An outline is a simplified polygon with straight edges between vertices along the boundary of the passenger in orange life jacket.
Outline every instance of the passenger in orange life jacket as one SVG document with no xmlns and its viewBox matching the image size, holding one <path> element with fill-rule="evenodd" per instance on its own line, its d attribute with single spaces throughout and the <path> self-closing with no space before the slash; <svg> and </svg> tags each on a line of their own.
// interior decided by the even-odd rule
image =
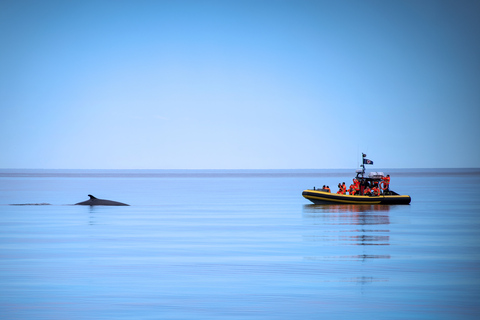
<svg viewBox="0 0 480 320">
<path fill-rule="evenodd" d="M 337 194 L 343 194 L 343 189 L 341 184 L 339 182 L 338 187 L 339 190 L 337 192 Z"/>
<path fill-rule="evenodd" d="M 356 192 L 354 184 L 351 184 L 349 188 L 349 190 L 348 190 L 350 195 L 355 195 L 355 190 Z"/>
<path fill-rule="evenodd" d="M 347 188 L 345 183 L 344 181 L 342 185 L 343 193 L 344 194 L 348 193 L 347 192 Z"/>
<path fill-rule="evenodd" d="M 353 180 L 354 190 L 355 190 L 354 194 L 359 193 L 360 189 L 360 183 L 355 177 Z"/>
<path fill-rule="evenodd" d="M 364 190 L 364 195 L 371 195 L 371 190 L 367 185 Z"/>
<path fill-rule="evenodd" d="M 378 186 L 379 185 L 375 185 L 372 190 L 374 195 L 377 196 L 381 195 L 380 194 L 380 190 Z"/>
<path fill-rule="evenodd" d="M 330 186 L 326 186 L 325 190 L 330 193 L 331 191 L 332 190 L 328 187 Z"/>
</svg>

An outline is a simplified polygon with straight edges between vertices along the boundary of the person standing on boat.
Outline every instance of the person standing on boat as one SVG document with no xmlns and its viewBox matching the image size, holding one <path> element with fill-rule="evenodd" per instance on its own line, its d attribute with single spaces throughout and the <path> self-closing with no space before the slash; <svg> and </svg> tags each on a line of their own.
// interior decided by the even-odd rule
<svg viewBox="0 0 480 320">
<path fill-rule="evenodd" d="M 386 177 L 382 177 L 383 185 L 383 189 L 384 191 L 388 191 L 389 190 L 390 176 L 388 173 Z"/>
<path fill-rule="evenodd" d="M 344 194 L 348 193 L 347 192 L 347 188 L 345 183 L 344 181 L 342 185 L 343 193 Z"/>
<path fill-rule="evenodd" d="M 359 194 L 360 190 L 360 183 L 358 179 L 354 178 L 353 180 L 354 190 L 354 194 Z"/>
</svg>

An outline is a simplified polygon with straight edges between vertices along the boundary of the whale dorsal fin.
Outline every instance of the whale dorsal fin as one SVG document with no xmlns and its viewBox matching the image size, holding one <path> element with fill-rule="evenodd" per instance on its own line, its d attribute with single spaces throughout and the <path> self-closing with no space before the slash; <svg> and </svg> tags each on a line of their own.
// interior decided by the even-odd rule
<svg viewBox="0 0 480 320">
<path fill-rule="evenodd" d="M 90 201 L 91 200 L 98 199 L 92 195 L 89 194 L 88 196 L 90 197 Z"/>
</svg>

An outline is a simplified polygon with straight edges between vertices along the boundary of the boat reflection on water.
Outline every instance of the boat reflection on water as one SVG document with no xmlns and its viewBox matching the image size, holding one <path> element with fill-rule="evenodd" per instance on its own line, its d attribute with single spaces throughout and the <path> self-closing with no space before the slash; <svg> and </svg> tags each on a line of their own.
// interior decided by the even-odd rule
<svg viewBox="0 0 480 320">
<path fill-rule="evenodd" d="M 326 224 L 349 225 L 389 225 L 390 223 L 388 213 L 391 207 L 390 205 L 383 205 L 379 204 L 375 205 L 357 205 L 353 204 L 345 205 L 315 205 L 304 205 L 304 217 L 314 220 L 314 223 Z"/>
<path fill-rule="evenodd" d="M 303 258 L 307 261 L 317 261 L 328 262 L 331 268 L 342 270 L 342 275 L 338 278 L 334 277 L 331 281 L 346 282 L 353 282 L 362 285 L 381 282 L 386 282 L 390 281 L 378 272 L 378 264 L 366 263 L 370 261 L 387 262 L 390 258 L 390 232 L 389 228 L 390 222 L 389 212 L 393 206 L 390 205 L 343 205 L 303 205 L 303 221 L 305 229 L 303 239 L 313 250 L 322 254 Z M 356 267 L 353 263 L 351 270 L 345 268 L 345 261 L 360 262 Z"/>
<path fill-rule="evenodd" d="M 303 210 L 304 225 L 308 227 L 309 233 L 304 235 L 304 241 L 310 241 L 317 242 L 322 245 L 329 246 L 334 246 L 339 250 L 335 250 L 344 253 L 352 251 L 351 246 L 390 246 L 390 231 L 388 227 L 390 223 L 389 212 L 392 206 L 388 205 L 353 205 L 304 205 Z M 380 253 L 374 252 L 365 252 L 359 253 L 354 248 L 355 254 L 350 254 L 321 257 L 322 260 L 349 259 L 357 260 L 376 259 L 390 259 L 390 255 L 384 252 Z"/>
<path fill-rule="evenodd" d="M 344 213 L 363 212 L 389 212 L 392 206 L 390 205 L 375 204 L 371 205 L 365 204 L 337 204 L 339 205 L 331 204 L 317 204 L 319 205 L 312 204 L 304 205 L 304 212 L 318 213 L 320 212 L 325 213 L 346 212 Z"/>
</svg>

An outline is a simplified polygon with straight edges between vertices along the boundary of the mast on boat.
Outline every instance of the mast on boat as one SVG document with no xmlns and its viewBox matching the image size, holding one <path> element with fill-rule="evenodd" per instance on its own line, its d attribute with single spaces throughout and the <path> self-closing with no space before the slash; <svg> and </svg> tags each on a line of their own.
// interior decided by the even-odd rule
<svg viewBox="0 0 480 320">
<path fill-rule="evenodd" d="M 373 165 L 373 161 L 366 159 L 367 154 L 362 153 L 362 164 L 360 166 L 362 167 L 361 174 L 361 178 L 364 179 L 365 177 L 365 164 L 368 164 Z M 360 172 L 361 171 L 357 170 L 357 177 Z"/>
<path fill-rule="evenodd" d="M 362 152 L 362 164 L 360 166 L 362 169 L 362 173 L 361 171 L 362 176 L 362 180 L 364 178 L 365 170 L 365 158 L 367 155 Z"/>
</svg>

